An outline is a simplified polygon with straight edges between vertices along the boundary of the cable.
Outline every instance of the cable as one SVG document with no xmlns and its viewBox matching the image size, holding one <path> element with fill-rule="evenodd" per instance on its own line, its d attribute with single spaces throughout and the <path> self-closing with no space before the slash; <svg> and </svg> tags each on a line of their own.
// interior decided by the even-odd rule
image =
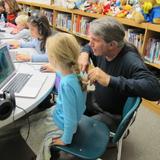
<svg viewBox="0 0 160 160">
<path fill-rule="evenodd" d="M 27 135 L 25 139 L 25 141 L 27 141 L 29 137 L 30 129 L 30 123 L 29 116 L 27 116 L 28 128 Z M 16 107 L 22 110 L 23 110 L 24 113 L 27 114 L 27 111 L 24 109 L 16 105 Z M 13 114 L 13 118 L 14 120 L 14 116 Z M 15 112 L 15 111 L 14 110 L 14 112 Z"/>
</svg>

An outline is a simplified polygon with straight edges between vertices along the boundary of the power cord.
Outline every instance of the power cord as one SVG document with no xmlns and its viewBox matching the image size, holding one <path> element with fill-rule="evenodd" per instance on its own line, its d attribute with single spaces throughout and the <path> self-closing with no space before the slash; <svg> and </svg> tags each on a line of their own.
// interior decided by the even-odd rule
<svg viewBox="0 0 160 160">
<path fill-rule="evenodd" d="M 29 137 L 30 129 L 30 120 L 28 115 L 27 117 L 28 129 L 26 139 L 25 137 L 25 141 L 27 141 Z M 16 107 L 20 109 L 26 114 L 27 114 L 27 111 L 21 107 L 20 107 L 16 105 Z M 13 122 L 14 120 L 14 115 L 15 111 L 14 109 L 13 118 Z"/>
</svg>

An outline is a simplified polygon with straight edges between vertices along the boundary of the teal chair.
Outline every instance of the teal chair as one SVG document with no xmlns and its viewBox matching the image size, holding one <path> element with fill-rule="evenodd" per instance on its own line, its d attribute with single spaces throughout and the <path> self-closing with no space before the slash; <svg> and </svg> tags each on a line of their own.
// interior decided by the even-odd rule
<svg viewBox="0 0 160 160">
<path fill-rule="evenodd" d="M 83 117 L 80 122 L 76 133 L 73 138 L 72 144 L 65 146 L 52 146 L 51 149 L 51 154 L 53 154 L 53 158 L 50 159 L 55 160 L 59 159 L 56 156 L 55 151 L 60 150 L 69 153 L 78 157 L 79 158 L 87 160 L 95 160 L 99 157 L 104 153 L 107 147 L 109 141 L 109 137 L 110 133 L 108 127 L 104 124 L 103 123 L 92 118 L 91 117 L 83 116 Z"/>
<path fill-rule="evenodd" d="M 123 140 L 125 136 L 129 130 L 128 130 L 130 126 L 134 121 L 136 116 L 137 110 L 141 103 L 141 98 L 139 97 L 128 97 L 124 106 L 122 116 L 120 123 L 117 128 L 115 132 L 116 133 L 110 132 L 110 136 L 112 141 L 110 141 L 114 144 L 117 144 L 118 153 L 117 154 L 117 160 L 120 160 L 121 159 L 122 143 Z"/>
<path fill-rule="evenodd" d="M 76 156 L 82 159 L 91 160 L 96 160 L 97 158 L 102 156 L 105 151 L 108 144 L 109 138 L 110 138 L 111 143 L 116 144 L 117 144 L 118 153 L 117 156 L 117 160 L 121 160 L 122 141 L 128 130 L 130 126 L 133 122 L 135 119 L 136 113 L 139 106 L 141 102 L 141 98 L 137 97 L 128 97 L 124 106 L 124 107 L 121 120 L 115 132 L 115 133 L 109 131 L 108 127 L 101 122 L 93 119 L 93 118 L 85 116 L 82 119 L 79 124 L 79 126 L 72 143 L 71 145 L 63 146 L 55 146 L 51 149 L 51 153 L 56 150 L 58 149 Z M 51 160 L 58 160 L 55 158 L 55 154 L 53 154 L 54 159 Z"/>
</svg>

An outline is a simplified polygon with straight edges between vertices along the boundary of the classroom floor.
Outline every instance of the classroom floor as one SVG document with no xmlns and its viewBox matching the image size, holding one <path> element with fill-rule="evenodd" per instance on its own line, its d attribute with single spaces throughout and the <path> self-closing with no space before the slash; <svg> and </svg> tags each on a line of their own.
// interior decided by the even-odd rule
<svg viewBox="0 0 160 160">
<path fill-rule="evenodd" d="M 120 160 L 160 160 L 160 115 L 157 114 L 148 109 L 148 108 L 141 106 L 139 109 L 136 120 L 132 126 L 128 138 L 123 141 L 122 159 Z M 10 140 L 6 140 L 0 141 L 0 160 L 31 160 L 32 155 L 33 157 L 33 152 L 27 147 L 24 140 L 22 140 L 20 136 L 15 136 Z M 104 155 L 103 156 L 103 160 L 116 160 L 116 153 L 117 153 L 115 148 L 111 149 L 107 149 Z M 75 160 L 77 159 L 72 159 Z"/>
<path fill-rule="evenodd" d="M 151 111 L 151 110 L 145 107 L 141 106 L 139 109 L 136 119 L 136 120 L 134 123 L 131 127 L 130 134 L 127 139 L 126 138 L 123 142 L 122 159 L 120 160 L 160 160 L 160 115 Z M 105 154 L 103 159 L 106 160 L 115 160 L 116 149 L 109 149 Z"/>
</svg>

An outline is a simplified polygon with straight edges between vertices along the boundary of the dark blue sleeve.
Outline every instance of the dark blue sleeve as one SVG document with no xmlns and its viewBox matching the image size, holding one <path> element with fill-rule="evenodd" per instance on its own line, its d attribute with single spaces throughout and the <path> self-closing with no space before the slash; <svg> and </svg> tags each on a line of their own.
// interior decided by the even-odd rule
<svg viewBox="0 0 160 160">
<path fill-rule="evenodd" d="M 97 67 L 97 58 L 94 54 L 92 48 L 88 45 L 90 44 L 86 44 L 82 49 L 81 52 L 85 52 L 89 54 L 89 56 L 91 59 L 95 67 L 96 65 Z"/>
<path fill-rule="evenodd" d="M 130 77 L 118 76 L 111 76 L 110 82 L 108 87 L 114 88 L 114 90 L 128 96 L 138 96 L 152 101 L 156 101 L 160 99 L 160 82 L 146 67 L 142 61 L 142 60 L 139 59 L 138 56 L 132 56 L 132 58 L 130 58 L 127 60 L 125 60 L 129 63 L 122 62 L 125 64 L 124 72 L 126 69 L 126 71 Z"/>
</svg>

